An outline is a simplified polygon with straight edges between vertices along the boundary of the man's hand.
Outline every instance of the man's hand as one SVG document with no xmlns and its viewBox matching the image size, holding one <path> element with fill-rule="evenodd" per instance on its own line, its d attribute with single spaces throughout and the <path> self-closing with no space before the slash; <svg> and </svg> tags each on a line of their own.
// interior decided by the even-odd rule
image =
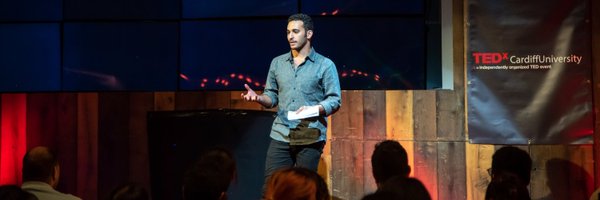
<svg viewBox="0 0 600 200">
<path fill-rule="evenodd" d="M 247 91 L 247 94 L 241 93 L 241 97 L 246 101 L 255 102 L 259 102 L 260 104 L 260 95 L 257 95 L 255 91 L 250 88 L 251 87 L 246 84 L 244 84 L 244 86 Z"/>
</svg>

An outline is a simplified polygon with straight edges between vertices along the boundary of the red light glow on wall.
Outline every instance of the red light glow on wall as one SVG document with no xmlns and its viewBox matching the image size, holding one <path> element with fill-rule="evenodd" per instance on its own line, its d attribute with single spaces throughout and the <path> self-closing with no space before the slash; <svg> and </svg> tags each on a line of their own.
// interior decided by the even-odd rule
<svg viewBox="0 0 600 200">
<path fill-rule="evenodd" d="M 22 157 L 26 151 L 26 94 L 2 94 L 0 121 L 0 153 L 0 185 L 9 184 L 15 184 L 20 185 L 22 181 L 21 179 Z"/>
</svg>

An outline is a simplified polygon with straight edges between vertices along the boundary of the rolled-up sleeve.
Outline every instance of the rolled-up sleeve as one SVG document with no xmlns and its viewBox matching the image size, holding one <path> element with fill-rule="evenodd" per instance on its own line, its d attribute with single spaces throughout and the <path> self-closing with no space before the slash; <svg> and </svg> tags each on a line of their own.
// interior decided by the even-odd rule
<svg viewBox="0 0 600 200">
<path fill-rule="evenodd" d="M 318 103 L 323 106 L 326 116 L 328 116 L 338 111 L 341 106 L 341 91 L 339 79 L 337 70 L 335 65 L 333 62 L 329 61 L 324 71 L 323 70 L 322 82 L 324 90 L 324 100 Z"/>
<path fill-rule="evenodd" d="M 270 98 L 272 103 L 270 107 L 266 107 L 268 108 L 272 108 L 278 105 L 278 83 L 277 83 L 275 70 L 276 66 L 276 59 L 273 59 L 271 63 L 269 71 L 267 77 L 265 88 L 263 94 L 269 97 Z"/>
</svg>

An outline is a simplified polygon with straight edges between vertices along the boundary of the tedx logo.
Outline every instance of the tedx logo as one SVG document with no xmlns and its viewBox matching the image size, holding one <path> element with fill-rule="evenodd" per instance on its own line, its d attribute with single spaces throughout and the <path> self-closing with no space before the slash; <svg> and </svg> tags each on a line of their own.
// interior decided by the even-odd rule
<svg viewBox="0 0 600 200">
<path fill-rule="evenodd" d="M 497 64 L 503 61 L 504 60 L 508 60 L 508 53 L 490 53 L 474 52 L 476 53 L 472 53 L 473 59 L 474 57 L 475 64 Z"/>
</svg>

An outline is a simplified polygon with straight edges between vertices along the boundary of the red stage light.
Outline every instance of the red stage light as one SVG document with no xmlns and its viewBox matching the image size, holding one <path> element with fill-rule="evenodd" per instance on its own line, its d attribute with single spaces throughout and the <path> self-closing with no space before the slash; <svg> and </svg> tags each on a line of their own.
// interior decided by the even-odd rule
<svg viewBox="0 0 600 200">
<path fill-rule="evenodd" d="M 339 13 L 339 9 L 334 10 L 331 14 L 333 15 L 337 15 Z"/>
<path fill-rule="evenodd" d="M 189 81 L 189 78 L 184 74 L 180 74 L 180 77 L 185 80 L 188 81 Z"/>
</svg>

